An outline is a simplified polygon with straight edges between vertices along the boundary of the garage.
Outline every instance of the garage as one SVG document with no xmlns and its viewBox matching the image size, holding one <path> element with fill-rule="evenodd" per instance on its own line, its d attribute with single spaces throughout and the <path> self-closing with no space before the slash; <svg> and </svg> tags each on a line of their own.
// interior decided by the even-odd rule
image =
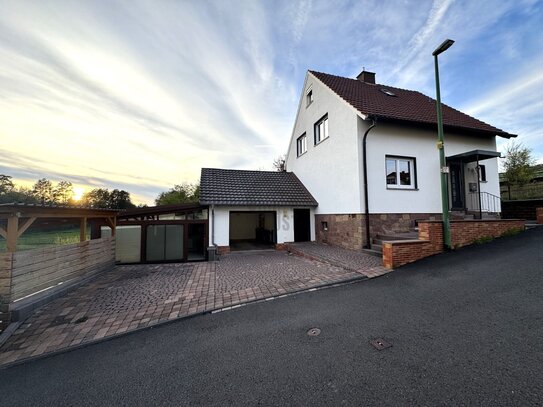
<svg viewBox="0 0 543 407">
<path fill-rule="evenodd" d="M 203 168 L 201 173 L 200 192 L 200 204 L 209 206 L 209 251 L 220 255 L 234 251 L 268 249 L 285 249 L 287 244 L 292 242 L 315 241 L 315 208 L 319 205 L 294 173 L 282 171 L 255 171 Z"/>
<path fill-rule="evenodd" d="M 248 250 L 258 250 L 274 248 L 277 241 L 276 218 L 276 211 L 231 211 L 229 222 L 229 243 L 231 251 Z"/>
</svg>

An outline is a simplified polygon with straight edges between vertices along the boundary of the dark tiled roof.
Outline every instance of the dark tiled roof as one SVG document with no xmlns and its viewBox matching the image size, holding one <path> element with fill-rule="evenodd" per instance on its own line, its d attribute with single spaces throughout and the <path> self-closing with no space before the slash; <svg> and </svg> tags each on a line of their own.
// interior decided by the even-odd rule
<svg viewBox="0 0 543 407">
<path fill-rule="evenodd" d="M 317 202 L 293 172 L 252 171 L 203 168 L 201 172 L 200 191 L 200 205 L 237 205 L 260 206 L 317 206 Z"/>
<path fill-rule="evenodd" d="M 426 124 L 437 124 L 436 101 L 420 92 L 402 89 L 379 84 L 368 84 L 356 79 L 346 78 L 314 71 L 309 71 L 339 96 L 363 114 L 378 118 Z M 475 132 L 497 135 L 508 138 L 515 136 L 472 117 L 444 104 L 442 106 L 444 127 L 451 128 L 465 129 Z M 390 96 L 384 93 L 383 89 L 392 91 L 396 96 Z"/>
</svg>

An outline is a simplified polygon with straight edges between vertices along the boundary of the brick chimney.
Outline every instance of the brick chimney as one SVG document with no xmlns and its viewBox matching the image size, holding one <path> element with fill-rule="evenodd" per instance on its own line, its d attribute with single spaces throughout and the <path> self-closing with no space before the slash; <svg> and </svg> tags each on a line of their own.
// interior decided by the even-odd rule
<svg viewBox="0 0 543 407">
<path fill-rule="evenodd" d="M 375 73 L 373 72 L 365 71 L 364 67 L 363 70 L 356 78 L 362 82 L 370 84 L 375 84 Z"/>
</svg>

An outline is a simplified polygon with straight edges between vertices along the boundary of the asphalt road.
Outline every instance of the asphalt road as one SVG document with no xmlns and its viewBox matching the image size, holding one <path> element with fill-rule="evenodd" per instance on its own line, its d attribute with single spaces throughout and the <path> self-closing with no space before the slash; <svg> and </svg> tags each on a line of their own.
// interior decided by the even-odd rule
<svg viewBox="0 0 543 407">
<path fill-rule="evenodd" d="M 518 406 L 543 405 L 543 227 L 517 236 L 427 259 L 373 280 L 274 300 L 216 314 L 198 317 L 0 371 L 0 402 L 2 406 L 60 405 L 188 405 L 277 405 L 459 405 Z M 379 351 L 369 345 L 369 340 L 378 336 L 394 344 L 391 348 Z M 305 333 L 314 326 L 321 329 L 320 336 L 310 337 Z"/>
</svg>

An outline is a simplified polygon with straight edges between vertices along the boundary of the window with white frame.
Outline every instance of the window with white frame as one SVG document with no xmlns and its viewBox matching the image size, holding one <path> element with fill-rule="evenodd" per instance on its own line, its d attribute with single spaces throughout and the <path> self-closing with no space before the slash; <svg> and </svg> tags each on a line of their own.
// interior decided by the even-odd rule
<svg viewBox="0 0 543 407">
<path fill-rule="evenodd" d="M 305 153 L 307 150 L 307 140 L 306 133 L 305 133 L 297 139 L 297 155 L 298 157 Z"/>
<path fill-rule="evenodd" d="M 416 189 L 416 165 L 415 158 L 407 157 L 386 156 L 386 182 L 387 188 L 412 189 Z"/>
<path fill-rule="evenodd" d="M 307 93 L 306 96 L 306 107 L 307 107 L 313 103 L 313 92 L 311 88 Z"/>
<path fill-rule="evenodd" d="M 316 124 L 315 122 L 314 131 L 314 139 L 315 145 L 319 144 L 322 141 L 329 137 L 328 130 L 328 116 L 327 114 L 321 118 Z"/>
</svg>

